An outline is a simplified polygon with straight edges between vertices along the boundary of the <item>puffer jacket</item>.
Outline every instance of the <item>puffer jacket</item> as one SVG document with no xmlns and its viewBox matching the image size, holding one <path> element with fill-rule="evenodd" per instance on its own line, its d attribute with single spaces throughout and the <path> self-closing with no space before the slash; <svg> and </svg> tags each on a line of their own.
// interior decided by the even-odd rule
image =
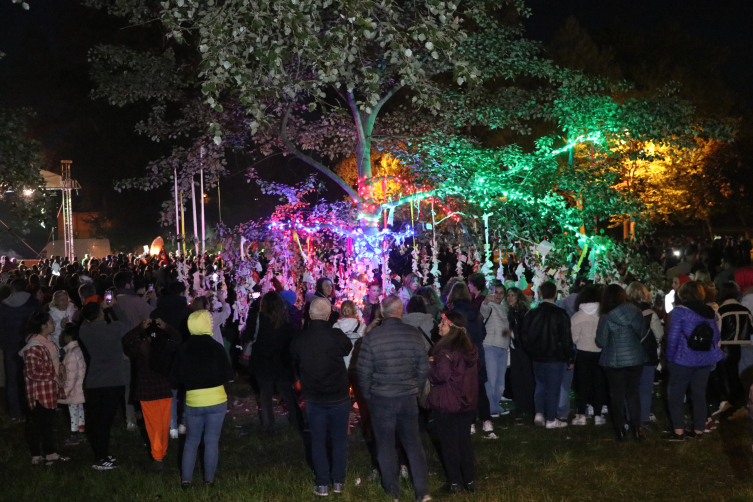
<svg viewBox="0 0 753 502">
<path fill-rule="evenodd" d="M 85 397 L 83 387 L 86 371 L 86 365 L 82 350 L 79 346 L 78 341 L 72 341 L 65 346 L 65 356 L 63 362 L 65 369 L 65 376 L 64 391 L 66 398 L 57 401 L 62 404 L 81 404 L 85 403 Z"/>
<path fill-rule="evenodd" d="M 485 323 L 486 335 L 483 344 L 504 349 L 508 349 L 510 345 L 510 327 L 507 309 L 504 305 L 491 302 L 486 302 L 481 305 L 480 311 Z"/>
<path fill-rule="evenodd" d="M 699 301 L 690 301 L 673 310 L 667 337 L 666 357 L 668 361 L 679 365 L 691 367 L 700 367 L 713 365 L 724 358 L 724 354 L 719 347 L 721 337 L 715 317 L 715 313 L 712 308 Z M 703 322 L 709 323 L 714 332 L 711 350 L 702 352 L 692 350 L 687 344 L 687 339 L 698 325 Z"/>
<path fill-rule="evenodd" d="M 722 345 L 750 345 L 753 332 L 753 317 L 748 309 L 740 304 L 737 300 L 731 299 L 725 301 L 719 308 L 718 312 L 721 322 L 720 332 Z"/>
<path fill-rule="evenodd" d="M 471 352 L 467 354 L 457 351 L 449 350 L 440 340 L 432 351 L 433 361 L 430 362 L 429 380 L 431 384 L 431 388 L 427 401 L 427 408 L 449 413 L 459 413 L 475 410 L 478 406 L 478 352 L 474 345 Z"/>
<path fill-rule="evenodd" d="M 391 317 L 384 320 L 380 326 L 367 333 L 362 339 L 357 361 L 358 382 L 363 396 L 368 400 L 371 396 L 392 397 L 417 396 L 424 387 L 429 370 L 427 354 L 424 349 L 423 337 L 416 328 L 405 324 L 400 319 Z"/>
<path fill-rule="evenodd" d="M 463 315 L 467 321 L 466 331 L 478 350 L 479 383 L 485 383 L 487 379 L 485 360 L 485 352 L 483 346 L 484 341 L 486 337 L 486 328 L 480 313 L 479 309 L 469 302 L 456 302 L 450 311 L 459 313 Z"/>
<path fill-rule="evenodd" d="M 596 343 L 602 350 L 599 363 L 602 367 L 611 368 L 620 368 L 645 365 L 647 359 L 641 343 L 644 323 L 642 311 L 636 306 L 630 303 L 624 303 L 600 317 L 596 337 Z"/>
<path fill-rule="evenodd" d="M 515 336 L 520 339 L 522 347 L 529 355 L 534 362 L 564 362 L 573 363 L 575 354 L 571 331 L 570 318 L 566 311 L 551 302 L 545 301 L 525 315 L 520 333 Z"/>
</svg>

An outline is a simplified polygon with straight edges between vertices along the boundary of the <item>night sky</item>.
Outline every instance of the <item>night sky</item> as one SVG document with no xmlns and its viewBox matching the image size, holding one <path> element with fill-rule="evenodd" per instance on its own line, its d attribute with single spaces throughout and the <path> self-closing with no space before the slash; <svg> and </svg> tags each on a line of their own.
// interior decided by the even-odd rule
<svg viewBox="0 0 753 502">
<path fill-rule="evenodd" d="M 91 87 L 86 56 L 89 47 L 102 43 L 115 44 L 128 40 L 133 31 L 121 29 L 124 23 L 101 12 L 81 6 L 77 0 L 28 0 L 32 10 L 25 11 L 8 0 L 0 0 L 0 50 L 7 54 L 0 62 L 0 104 L 9 107 L 30 107 L 37 113 L 31 133 L 43 146 L 48 169 L 59 170 L 60 159 L 73 160 L 73 175 L 84 188 L 74 199 L 74 210 L 99 211 L 111 217 L 119 230 L 118 243 L 147 244 L 159 231 L 157 221 L 160 202 L 169 196 L 167 191 L 118 193 L 111 188 L 115 179 L 140 175 L 148 161 L 167 153 L 165 147 L 137 135 L 132 127 L 144 114 L 146 107 L 137 105 L 119 108 L 88 98 Z M 548 42 L 569 16 L 575 16 L 589 32 L 595 32 L 616 21 L 635 33 L 659 29 L 672 22 L 709 44 L 728 47 L 730 57 L 723 67 L 723 79 L 743 103 L 753 103 L 753 32 L 748 28 L 753 15 L 753 2 L 744 0 L 707 1 L 671 0 L 614 0 L 607 2 L 596 0 L 528 0 L 534 16 L 527 22 L 529 38 Z M 237 175 L 222 188 L 223 218 L 231 221 L 259 212 L 250 208 L 258 194 Z M 12 247 L 20 251 L 25 249 L 3 229 L 0 233 L 0 252 Z M 40 230 L 27 238 L 34 248 L 41 250 L 50 232 Z M 273 161 L 286 170 L 307 169 L 292 159 Z M 213 205 L 208 212 L 209 222 L 217 221 L 217 212 Z M 328 200 L 339 198 L 340 194 L 328 194 Z"/>
</svg>

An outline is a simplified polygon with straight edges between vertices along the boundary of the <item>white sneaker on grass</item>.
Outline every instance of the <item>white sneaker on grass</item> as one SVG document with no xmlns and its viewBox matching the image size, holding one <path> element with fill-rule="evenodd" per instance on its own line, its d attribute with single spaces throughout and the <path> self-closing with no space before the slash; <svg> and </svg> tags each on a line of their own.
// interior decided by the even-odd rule
<svg viewBox="0 0 753 502">
<path fill-rule="evenodd" d="M 600 426 L 601 425 L 605 425 L 606 423 L 606 419 L 602 416 L 595 416 L 594 419 L 594 425 Z"/>
<path fill-rule="evenodd" d="M 542 413 L 536 413 L 534 420 L 534 425 L 539 426 L 544 426 L 545 422 L 544 417 Z"/>
<path fill-rule="evenodd" d="M 583 426 L 587 425 L 586 416 L 584 415 L 576 415 L 576 417 L 571 421 L 571 425 L 576 426 Z"/>
<path fill-rule="evenodd" d="M 484 421 L 483 426 L 483 432 L 491 432 L 493 431 L 493 427 L 492 422 L 488 420 L 489 421 Z"/>
<path fill-rule="evenodd" d="M 552 421 L 547 421 L 545 427 L 547 429 L 554 429 L 567 427 L 567 422 L 563 422 L 558 419 L 556 419 Z"/>
<path fill-rule="evenodd" d="M 476 432 L 475 424 L 472 424 L 471 427 L 470 434 L 475 434 Z"/>
</svg>

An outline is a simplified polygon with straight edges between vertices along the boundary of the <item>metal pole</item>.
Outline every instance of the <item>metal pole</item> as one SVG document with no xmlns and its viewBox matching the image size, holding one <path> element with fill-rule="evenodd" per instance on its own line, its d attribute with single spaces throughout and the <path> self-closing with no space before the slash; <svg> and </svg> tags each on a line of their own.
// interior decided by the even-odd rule
<svg viewBox="0 0 753 502">
<path fill-rule="evenodd" d="M 174 187 L 175 209 L 176 236 L 176 239 L 180 239 L 179 205 L 178 196 L 178 184 L 177 167 L 174 170 Z"/>
<path fill-rule="evenodd" d="M 191 185 L 193 218 L 193 222 L 195 243 L 196 256 L 198 257 L 199 251 L 198 232 L 197 211 L 196 205 L 195 184 L 194 175 L 192 175 Z"/>
<path fill-rule="evenodd" d="M 218 200 L 219 220 L 220 223 L 222 223 L 221 208 L 221 203 L 220 188 L 220 184 L 219 177 L 217 183 Z"/>
<path fill-rule="evenodd" d="M 201 203 L 201 247 L 202 257 L 205 252 L 205 212 L 204 189 L 203 170 L 203 166 L 200 170 L 200 187 L 201 195 L 200 193 Z"/>
<path fill-rule="evenodd" d="M 184 205 L 183 202 L 183 192 L 181 189 L 180 194 L 180 214 L 182 234 L 182 252 L 184 256 L 186 254 L 185 231 Z"/>
</svg>

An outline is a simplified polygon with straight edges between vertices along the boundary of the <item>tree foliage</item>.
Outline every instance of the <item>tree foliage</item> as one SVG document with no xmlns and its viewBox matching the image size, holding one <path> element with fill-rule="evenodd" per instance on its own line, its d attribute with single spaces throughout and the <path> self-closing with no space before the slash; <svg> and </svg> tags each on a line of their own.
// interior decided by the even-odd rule
<svg viewBox="0 0 753 502">
<path fill-rule="evenodd" d="M 28 138 L 28 123 L 33 114 L 28 109 L 14 110 L 0 107 L 0 199 L 9 206 L 18 227 L 22 233 L 28 233 L 32 224 L 40 224 L 49 221 L 49 214 L 46 202 L 48 198 L 44 188 L 44 181 L 40 173 L 43 163 L 38 142 Z"/>
</svg>

